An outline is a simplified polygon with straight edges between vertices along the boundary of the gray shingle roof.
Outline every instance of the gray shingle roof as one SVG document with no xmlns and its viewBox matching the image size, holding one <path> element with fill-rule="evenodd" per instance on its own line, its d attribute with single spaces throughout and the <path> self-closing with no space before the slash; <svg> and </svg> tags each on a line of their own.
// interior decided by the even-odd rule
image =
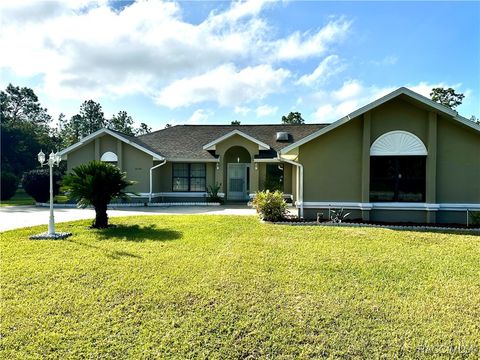
<svg viewBox="0 0 480 360">
<path fill-rule="evenodd" d="M 329 124 L 323 124 L 285 125 L 279 124 L 276 125 L 180 125 L 157 131 L 135 138 L 138 144 L 142 144 L 146 147 L 168 159 L 196 159 L 201 160 L 214 159 L 214 155 L 210 152 L 203 149 L 203 146 L 228 133 L 238 130 L 257 139 L 262 142 L 268 144 L 273 150 L 261 151 L 258 157 L 275 157 L 277 152 L 281 149 L 328 125 Z M 276 140 L 276 133 L 282 131 L 290 133 L 289 140 L 280 142 Z"/>
</svg>

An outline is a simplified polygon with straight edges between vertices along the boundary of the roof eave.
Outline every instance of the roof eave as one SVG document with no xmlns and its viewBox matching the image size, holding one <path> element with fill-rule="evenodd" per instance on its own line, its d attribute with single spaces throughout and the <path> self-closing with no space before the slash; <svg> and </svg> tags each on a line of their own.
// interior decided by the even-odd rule
<svg viewBox="0 0 480 360">
<path fill-rule="evenodd" d="M 423 96 L 405 87 L 400 87 L 400 88 L 356 110 L 344 117 L 317 131 L 294 143 L 284 148 L 279 151 L 280 154 L 285 154 L 294 149 L 332 130 L 369 111 L 402 94 L 406 95 L 435 109 L 440 112 L 448 115 L 463 124 L 475 130 L 480 131 L 480 126 L 469 120 L 461 116 L 455 111 L 449 108 Z"/>
<path fill-rule="evenodd" d="M 216 144 L 217 144 L 235 135 L 238 135 L 243 137 L 257 144 L 258 145 L 260 150 L 269 150 L 270 148 L 269 144 L 264 143 L 253 137 L 243 132 L 236 129 L 218 138 L 203 146 L 204 151 L 205 150 L 215 150 L 216 148 Z"/>
<path fill-rule="evenodd" d="M 106 128 L 102 128 L 91 134 L 82 139 L 76 143 L 59 152 L 60 156 L 63 156 L 78 148 L 87 143 L 104 134 L 107 134 L 116 138 L 144 152 L 150 155 L 157 160 L 166 160 L 163 156 L 152 151 L 132 141 L 116 132 L 110 130 Z"/>
</svg>

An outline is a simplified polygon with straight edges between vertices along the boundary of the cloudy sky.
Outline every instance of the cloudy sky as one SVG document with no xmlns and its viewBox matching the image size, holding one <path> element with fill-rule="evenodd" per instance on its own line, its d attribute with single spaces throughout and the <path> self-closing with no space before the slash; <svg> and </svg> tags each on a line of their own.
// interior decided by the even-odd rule
<svg viewBox="0 0 480 360">
<path fill-rule="evenodd" d="M 279 123 L 282 115 L 298 110 L 308 122 L 331 122 L 400 86 L 406 86 L 427 96 L 433 86 L 450 86 L 467 95 L 458 110 L 465 117 L 480 116 L 480 2 L 302 2 L 296 1 L 268 2 L 257 0 L 243 2 L 157 1 L 142 2 L 120 1 L 0 1 L 0 87 L 4 89 L 9 84 L 32 87 L 53 116 L 63 112 L 69 117 L 75 114 L 83 100 L 92 99 L 101 103 L 107 117 L 120 110 L 126 110 L 138 122 L 145 122 L 157 130 L 167 124 L 226 124 L 239 119 L 242 124 Z"/>
</svg>

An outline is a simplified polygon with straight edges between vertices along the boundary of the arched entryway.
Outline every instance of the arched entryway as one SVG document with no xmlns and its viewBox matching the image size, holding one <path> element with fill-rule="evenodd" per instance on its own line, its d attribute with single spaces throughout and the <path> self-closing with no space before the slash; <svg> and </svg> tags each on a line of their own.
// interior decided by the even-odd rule
<svg viewBox="0 0 480 360">
<path fill-rule="evenodd" d="M 243 146 L 233 146 L 225 152 L 224 159 L 224 163 L 225 169 L 224 174 L 224 184 L 226 184 L 226 199 L 232 201 L 243 201 L 249 199 L 250 183 L 250 173 L 251 155 Z"/>
</svg>

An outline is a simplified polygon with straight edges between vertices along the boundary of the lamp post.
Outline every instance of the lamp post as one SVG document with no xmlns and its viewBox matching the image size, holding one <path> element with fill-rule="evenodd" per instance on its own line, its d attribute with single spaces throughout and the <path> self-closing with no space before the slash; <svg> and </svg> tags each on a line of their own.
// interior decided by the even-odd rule
<svg viewBox="0 0 480 360">
<path fill-rule="evenodd" d="M 55 225 L 54 221 L 53 200 L 54 193 L 53 190 L 53 167 L 54 165 L 58 166 L 61 160 L 61 156 L 57 153 L 51 152 L 47 161 L 45 161 L 45 155 L 42 150 L 38 155 L 38 160 L 42 167 L 45 165 L 49 165 L 50 174 L 49 172 L 50 178 L 50 213 L 48 231 L 48 236 L 55 236 Z"/>
</svg>

